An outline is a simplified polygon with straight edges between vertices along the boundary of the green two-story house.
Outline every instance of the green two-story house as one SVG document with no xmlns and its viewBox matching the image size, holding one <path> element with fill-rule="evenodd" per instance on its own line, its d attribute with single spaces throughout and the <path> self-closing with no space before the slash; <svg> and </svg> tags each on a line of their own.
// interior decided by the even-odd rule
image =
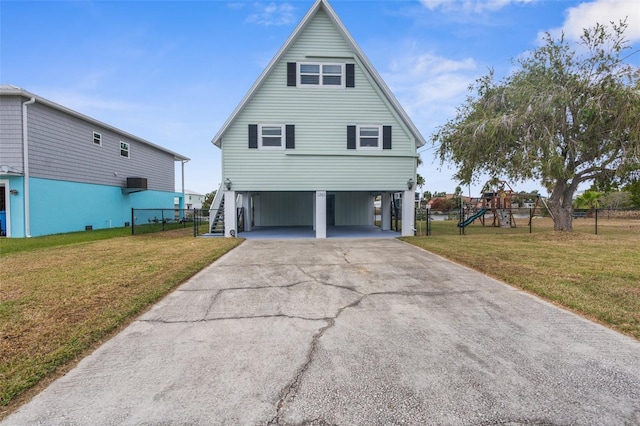
<svg viewBox="0 0 640 426">
<path fill-rule="evenodd" d="M 244 231 L 251 231 L 252 227 L 283 226 L 312 226 L 317 238 L 326 238 L 328 226 L 374 225 L 374 197 L 382 196 L 381 226 L 383 230 L 391 228 L 390 207 L 393 194 L 402 193 L 402 235 L 413 235 L 417 149 L 426 142 L 390 90 L 351 36 L 326 0 L 317 0 L 257 80 L 212 141 L 222 152 L 222 184 L 220 193 L 224 198 L 225 236 L 236 235 L 238 207 L 244 207 Z M 213 215 L 220 204 L 222 196 L 213 202 Z"/>
</svg>

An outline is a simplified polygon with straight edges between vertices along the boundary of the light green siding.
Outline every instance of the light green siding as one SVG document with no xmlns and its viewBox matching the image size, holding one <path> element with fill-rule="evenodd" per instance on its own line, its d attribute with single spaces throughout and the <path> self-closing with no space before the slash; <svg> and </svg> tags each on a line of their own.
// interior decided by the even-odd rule
<svg viewBox="0 0 640 426">
<path fill-rule="evenodd" d="M 316 193 L 308 192 L 265 192 L 252 194 L 253 204 L 254 226 L 313 226 L 313 199 Z"/>
<path fill-rule="evenodd" d="M 313 211 L 315 192 L 261 192 L 251 194 L 253 209 L 253 220 L 255 226 L 313 226 Z M 328 192 L 327 196 L 335 196 L 334 212 L 335 226 L 374 225 L 374 213 L 373 196 L 366 192 Z"/>
<path fill-rule="evenodd" d="M 415 179 L 416 141 L 381 91 L 370 77 L 326 12 L 321 7 L 254 93 L 252 97 L 237 115 L 222 137 L 223 176 L 231 180 L 235 191 L 398 191 L 406 189 L 407 179 Z M 287 62 L 303 62 L 308 61 L 355 63 L 355 88 L 312 88 L 286 87 Z M 248 124 L 295 124 L 295 150 L 270 151 L 248 148 Z M 392 149 L 375 151 L 346 150 L 347 125 L 376 124 L 392 126 Z"/>
<path fill-rule="evenodd" d="M 365 225 L 374 225 L 374 213 L 373 196 L 366 192 L 339 192 L 335 194 L 335 226 L 342 226 Z"/>
</svg>

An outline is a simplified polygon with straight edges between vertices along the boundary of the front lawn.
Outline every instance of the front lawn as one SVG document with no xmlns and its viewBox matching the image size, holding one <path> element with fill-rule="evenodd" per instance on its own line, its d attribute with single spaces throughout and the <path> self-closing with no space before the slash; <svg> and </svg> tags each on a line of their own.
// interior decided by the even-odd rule
<svg viewBox="0 0 640 426">
<path fill-rule="evenodd" d="M 507 230 L 475 227 L 467 230 L 467 235 L 455 235 L 457 227 L 455 222 L 435 224 L 434 236 L 401 238 L 405 241 L 494 277 L 626 334 L 640 340 L 640 236 L 637 231 L 640 227 L 611 229 L 598 235 L 582 232 L 564 233 L 546 232 L 532 233 L 514 233 Z M 448 225 L 451 229 L 445 230 Z"/>
<path fill-rule="evenodd" d="M 125 235 L 131 231 L 96 231 L 26 239 L 2 239 L 2 282 L 0 292 L 0 419 L 40 388 L 65 371 L 79 359 L 181 283 L 241 243 L 243 239 L 213 238 L 193 238 L 191 227 L 184 230 L 135 236 Z"/>
</svg>

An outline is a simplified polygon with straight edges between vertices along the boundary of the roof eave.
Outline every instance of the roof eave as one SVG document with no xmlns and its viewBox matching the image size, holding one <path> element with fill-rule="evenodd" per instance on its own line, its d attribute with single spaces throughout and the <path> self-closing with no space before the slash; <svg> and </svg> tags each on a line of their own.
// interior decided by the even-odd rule
<svg viewBox="0 0 640 426">
<path fill-rule="evenodd" d="M 321 0 L 325 5 L 328 12 L 346 39 L 369 73 L 373 78 L 397 112 L 413 134 L 416 140 L 416 147 L 419 148 L 426 144 L 425 140 L 410 118 L 393 93 L 386 84 L 366 55 L 355 41 L 349 32 L 335 12 L 328 3 Z"/>
<path fill-rule="evenodd" d="M 237 115 L 244 107 L 253 96 L 255 92 L 288 49 L 311 18 L 318 11 L 321 4 L 326 2 L 323 0 L 317 0 L 314 4 L 271 60 L 232 113 L 212 140 L 213 145 L 221 148 L 222 137 Z"/>
<path fill-rule="evenodd" d="M 10 96 L 21 96 L 27 98 L 34 98 L 36 102 L 50 107 L 67 114 L 112 131 L 128 138 L 152 147 L 168 154 L 173 155 L 175 161 L 189 161 L 190 158 L 177 153 L 139 137 L 129 133 L 110 125 L 49 100 L 18 87 L 4 84 L 0 91 L 0 94 Z"/>
</svg>

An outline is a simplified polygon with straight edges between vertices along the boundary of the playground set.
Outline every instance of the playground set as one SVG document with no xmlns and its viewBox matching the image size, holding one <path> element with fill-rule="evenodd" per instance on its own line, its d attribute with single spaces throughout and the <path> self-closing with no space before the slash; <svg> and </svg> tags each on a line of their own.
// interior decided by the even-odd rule
<svg viewBox="0 0 640 426">
<path fill-rule="evenodd" d="M 517 226 L 513 213 L 512 204 L 512 198 L 515 193 L 510 185 L 505 181 L 493 179 L 485 184 L 483 188 L 480 207 L 475 207 L 477 210 L 458 223 L 458 227 L 464 228 L 478 219 L 485 227 L 485 215 L 490 212 L 493 216 L 491 226 L 505 228 L 516 228 Z M 549 209 L 545 201 L 539 194 L 535 194 L 536 200 L 535 205 L 529 218 L 530 223 L 540 201 Z M 474 210 L 469 205 L 469 211 Z"/>
</svg>

